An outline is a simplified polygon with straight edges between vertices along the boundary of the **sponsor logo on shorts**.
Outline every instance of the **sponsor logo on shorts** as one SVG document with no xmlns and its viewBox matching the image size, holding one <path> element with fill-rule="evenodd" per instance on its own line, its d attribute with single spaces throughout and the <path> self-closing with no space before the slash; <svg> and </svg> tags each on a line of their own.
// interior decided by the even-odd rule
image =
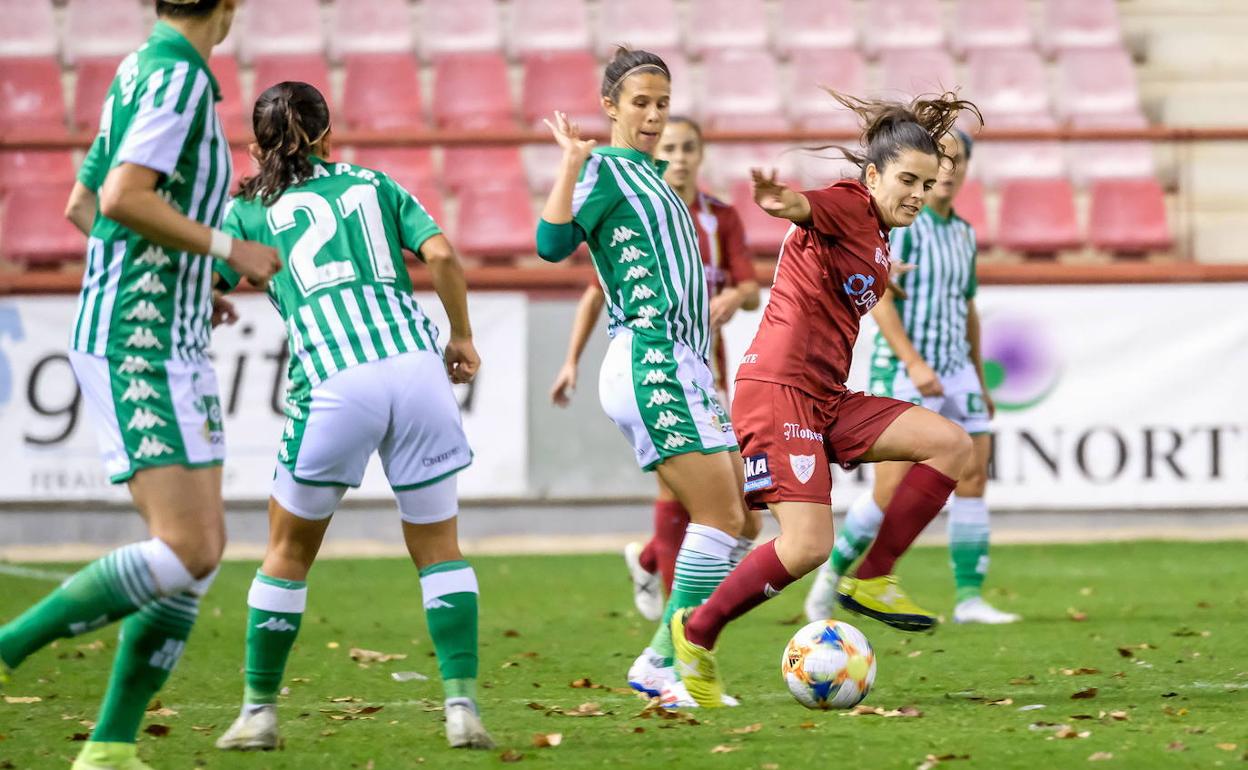
<svg viewBox="0 0 1248 770">
<path fill-rule="evenodd" d="M 146 294 L 157 296 L 163 295 L 168 292 L 168 288 L 162 283 L 154 272 L 146 272 L 140 280 L 135 283 L 133 290 Z"/>
<path fill-rule="evenodd" d="M 652 408 L 656 406 L 665 406 L 678 400 L 669 390 L 656 390 L 652 392 L 647 404 L 647 408 Z"/>
<path fill-rule="evenodd" d="M 457 447 L 440 454 L 430 457 L 422 458 L 422 465 L 425 467 L 431 467 L 443 463 L 460 453 L 460 448 Z"/>
<path fill-rule="evenodd" d="M 118 372 L 122 374 L 152 373 L 155 369 L 151 363 L 145 359 L 139 356 L 129 355 L 125 355 L 123 363 L 118 368 Z"/>
<path fill-rule="evenodd" d="M 648 364 L 660 364 L 667 363 L 668 359 L 661 350 L 651 348 L 646 350 L 643 359 L 643 363 Z"/>
<path fill-rule="evenodd" d="M 783 423 L 784 435 L 785 440 L 807 440 L 822 443 L 822 436 L 818 433 L 797 423 L 791 423 L 787 422 Z"/>
<path fill-rule="evenodd" d="M 158 396 L 157 391 L 145 380 L 136 379 L 131 380 L 127 388 L 123 393 L 121 399 L 124 402 L 137 401 L 144 401 Z"/>
<path fill-rule="evenodd" d="M 816 455 L 798 455 L 790 454 L 789 459 L 791 468 L 798 481 L 804 485 L 810 480 L 816 467 Z"/>
<path fill-rule="evenodd" d="M 122 318 L 128 321 L 159 322 L 163 323 L 166 319 L 154 303 L 147 300 L 141 300 Z"/>
<path fill-rule="evenodd" d="M 773 482 L 769 467 L 768 457 L 765 453 L 748 456 L 744 458 L 745 483 L 744 491 L 749 492 L 770 487 Z"/>
<path fill-rule="evenodd" d="M 629 322 L 630 327 L 651 330 L 655 328 L 653 321 L 649 318 L 643 317 L 635 319 Z"/>
<path fill-rule="evenodd" d="M 127 429 L 132 430 L 149 430 L 155 427 L 165 427 L 168 423 L 149 409 L 145 408 L 140 408 L 135 411 L 127 425 Z"/>
<path fill-rule="evenodd" d="M 878 297 L 872 287 L 875 282 L 874 276 L 869 276 L 859 273 L 848 277 L 842 286 L 846 293 L 857 306 L 861 308 L 862 313 L 867 312 L 878 303 Z"/>
<path fill-rule="evenodd" d="M 658 370 L 652 370 L 647 372 L 643 380 L 643 385 L 651 385 L 668 383 L 669 379 L 665 371 Z"/>
</svg>

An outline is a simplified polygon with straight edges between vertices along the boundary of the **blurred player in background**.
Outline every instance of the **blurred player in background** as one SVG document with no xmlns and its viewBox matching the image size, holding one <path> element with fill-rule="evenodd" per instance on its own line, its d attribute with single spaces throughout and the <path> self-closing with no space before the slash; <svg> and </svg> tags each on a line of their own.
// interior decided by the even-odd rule
<svg viewBox="0 0 1248 770">
<path fill-rule="evenodd" d="M 953 202 L 965 179 L 972 151 L 971 137 L 957 128 L 941 140 L 945 158 L 937 181 L 915 223 L 890 232 L 890 248 L 894 260 L 916 267 L 897 281 L 908 298 L 902 299 L 887 290 L 872 313 L 879 327 L 871 371 L 870 393 L 918 403 L 961 425 L 972 437 L 975 456 L 962 475 L 949 505 L 949 547 L 956 588 L 955 622 L 999 624 L 1018 621 L 1020 616 L 998 610 L 981 598 L 988 565 L 989 517 L 984 497 L 991 446 L 989 423 L 995 409 L 985 384 L 980 349 L 980 323 L 974 299 L 976 292 L 976 239 L 973 227 L 953 211 Z M 820 568 L 806 601 L 806 614 L 811 621 L 832 616 L 836 583 L 874 539 L 894 492 L 911 465 L 905 462 L 886 462 L 875 465 L 874 492 L 865 492 L 851 504 L 829 561 Z"/>
<path fill-rule="evenodd" d="M 212 583 L 225 542 L 221 468 L 224 444 L 216 379 L 207 351 L 214 312 L 211 288 L 212 255 L 261 286 L 280 265 L 274 249 L 230 237 L 216 228 L 224 212 L 231 173 L 230 155 L 215 108 L 221 93 L 207 64 L 212 48 L 227 36 L 234 16 L 235 0 L 158 0 L 158 20 L 146 44 L 123 60 L 107 93 L 98 134 L 84 160 L 65 215 L 88 236 L 86 268 L 71 340 L 70 361 L 97 433 L 110 482 L 126 484 L 152 538 L 117 549 L 85 567 L 24 614 L 0 628 L 0 676 L 53 640 L 83 633 L 124 618 L 112 672 L 96 724 L 73 766 L 77 770 L 143 770 L 134 743 L 144 712 L 178 661 L 197 617 L 200 600 Z"/>
<path fill-rule="evenodd" d="M 722 408 L 708 362 L 711 342 L 709 292 L 697 234 L 689 208 L 662 178 L 666 163 L 653 159 L 667 121 L 672 81 L 665 62 L 654 53 L 619 48 L 605 71 L 601 91 L 602 105 L 612 123 L 611 147 L 597 148 L 560 112 L 549 125 L 564 155 L 537 229 L 537 253 L 549 262 L 566 259 L 582 241 L 588 243 L 608 307 L 611 342 L 600 372 L 599 393 L 605 411 L 627 437 L 643 470 L 654 470 L 691 515 L 677 558 L 674 579 L 663 623 L 628 672 L 629 685 L 653 697 L 664 694 L 681 701 L 667 618 L 678 609 L 702 604 L 750 545 L 740 537 L 745 519 L 740 454 L 727 412 Z"/>
<path fill-rule="evenodd" d="M 322 93 L 304 82 L 283 82 L 266 89 L 253 108 L 254 154 L 260 173 L 245 180 L 225 219 L 226 231 L 277 247 L 286 263 L 269 285 L 269 294 L 285 322 L 290 346 L 288 414 L 269 503 L 270 537 L 265 557 L 248 593 L 244 703 L 239 717 L 216 743 L 222 749 L 273 749 L 279 746 L 276 705 L 283 673 L 307 604 L 307 577 L 332 516 L 347 488 L 360 485 L 370 456 L 377 451 L 398 503 L 405 544 L 419 572 L 426 617 L 445 690 L 446 737 L 452 747 L 490 748 L 494 744 L 480 721 L 477 705 L 478 582 L 471 566 L 464 560 L 457 543 L 457 476 L 473 459 L 450 383 L 471 382 L 480 364 L 470 329 L 464 273 L 452 246 L 418 200 L 385 174 L 350 164 L 329 162 L 330 114 Z M 449 317 L 452 335 L 442 352 L 435 327 L 415 301 L 402 251 L 416 251 L 431 271 L 434 287 Z M 223 264 L 218 271 L 230 287 L 237 277 Z"/>
<path fill-rule="evenodd" d="M 893 495 L 879 535 L 843 601 L 847 607 L 906 631 L 930 629 L 936 617 L 909 600 L 893 573 L 895 562 L 943 506 L 971 457 L 972 443 L 966 432 L 946 418 L 905 401 L 848 391 L 845 386 L 860 320 L 878 301 L 890 278 L 887 231 L 913 223 L 938 176 L 942 153 L 939 143 L 964 108 L 975 108 L 949 94 L 916 100 L 910 104 L 861 100 L 834 93 L 838 101 L 858 114 L 864 124 L 863 151 L 841 151 L 862 170 L 860 180 L 844 180 L 822 190 L 800 193 L 755 170 L 754 198 L 767 213 L 794 222 L 782 244 L 770 300 L 754 340 L 738 370 L 733 410 L 746 461 L 746 497 L 752 506 L 767 505 L 780 523 L 781 535 L 753 550 L 703 605 L 673 614 L 672 637 L 683 680 L 691 696 L 703 707 L 720 705 L 723 688 L 713 650 L 722 628 L 826 561 L 834 542 L 829 462 L 851 467 L 857 463 L 904 459 L 913 463 Z"/>
<path fill-rule="evenodd" d="M 656 158 L 668 164 L 663 177 L 689 208 L 696 231 L 710 294 L 711 358 L 716 388 L 722 400 L 727 401 L 727 357 L 721 329 L 739 309 L 754 310 L 759 306 L 759 287 L 745 242 L 744 227 L 736 209 L 698 188 L 698 175 L 705 154 L 701 128 L 691 117 L 671 116 L 660 138 Z M 663 590 L 670 594 L 674 578 L 676 557 L 691 517 L 660 476 L 654 508 L 654 533 L 645 546 L 629 542 L 624 554 L 634 588 L 634 602 L 640 614 L 648 620 L 659 621 L 663 611 Z M 578 305 L 569 343 L 567 358 L 553 384 L 550 397 L 556 405 L 567 406 L 578 382 L 578 362 L 605 302 L 601 287 L 597 281 L 587 287 Z M 748 518 L 743 537 L 753 540 L 761 524 L 756 513 Z"/>
</svg>

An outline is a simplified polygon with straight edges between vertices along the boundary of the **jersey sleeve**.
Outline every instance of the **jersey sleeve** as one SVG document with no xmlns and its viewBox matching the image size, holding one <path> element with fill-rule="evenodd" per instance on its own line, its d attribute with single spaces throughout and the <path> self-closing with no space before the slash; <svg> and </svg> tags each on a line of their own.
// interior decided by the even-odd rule
<svg viewBox="0 0 1248 770">
<path fill-rule="evenodd" d="M 227 204 L 222 224 L 220 229 L 233 238 L 247 240 L 242 214 L 240 207 L 236 205 L 237 199 L 231 198 Z M 240 280 L 239 274 L 223 260 L 218 258 L 214 260 L 213 270 L 217 275 L 216 287 L 225 291 L 230 291 L 237 287 Z"/>
<path fill-rule="evenodd" d="M 618 196 L 613 194 L 612 187 L 603 177 L 609 176 L 611 172 L 605 165 L 609 162 L 602 155 L 591 155 L 583 167 L 578 181 L 573 192 L 572 205 L 573 221 L 587 236 L 595 231 L 618 201 Z"/>
<path fill-rule="evenodd" d="M 757 280 L 754 265 L 746 246 L 744 224 L 734 207 L 726 206 L 720 210 L 718 233 L 721 250 L 732 285 L 738 285 L 744 282 Z"/>
<path fill-rule="evenodd" d="M 165 175 L 171 174 L 174 170 L 197 116 L 215 108 L 207 72 L 184 61 L 151 73 L 142 83 L 135 95 L 137 110 L 128 127 L 116 156 L 116 163 L 131 163 L 149 168 Z"/>
<path fill-rule="evenodd" d="M 840 187 L 830 187 L 824 189 L 806 191 L 802 193 L 808 200 L 811 210 L 811 226 L 821 234 L 834 238 L 843 238 L 848 231 L 847 227 L 863 216 L 862 208 L 863 200 L 860 195 L 848 189 Z"/>
<path fill-rule="evenodd" d="M 435 235 L 442 233 L 441 229 L 417 197 L 391 178 L 383 177 L 383 184 L 387 186 L 391 194 L 394 198 L 400 244 L 419 256 L 421 247 L 426 240 Z"/>
<path fill-rule="evenodd" d="M 102 186 L 108 170 L 108 161 L 105 148 L 106 140 L 104 134 L 97 134 L 86 154 L 77 174 L 77 180 L 93 192 L 97 193 Z"/>
<path fill-rule="evenodd" d="M 912 230 L 911 226 L 901 228 L 893 228 L 889 234 L 889 244 L 890 256 L 893 260 L 909 264 L 913 259 L 914 247 Z"/>
</svg>

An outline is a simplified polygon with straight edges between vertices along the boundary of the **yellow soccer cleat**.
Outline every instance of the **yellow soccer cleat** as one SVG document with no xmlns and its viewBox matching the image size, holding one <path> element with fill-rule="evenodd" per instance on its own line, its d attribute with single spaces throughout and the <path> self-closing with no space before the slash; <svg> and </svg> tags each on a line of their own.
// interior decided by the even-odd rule
<svg viewBox="0 0 1248 770">
<path fill-rule="evenodd" d="M 689 694 L 701 708 L 717 708 L 723 706 L 724 686 L 719 674 L 718 667 L 713 650 L 708 650 L 689 641 L 685 635 L 685 623 L 693 608 L 687 608 L 677 611 L 671 618 L 670 625 L 672 640 L 675 651 L 677 673 L 685 685 Z"/>
<path fill-rule="evenodd" d="M 915 604 L 900 586 L 896 575 L 886 575 L 870 579 L 858 579 L 846 576 L 842 577 L 836 589 L 840 605 L 846 609 L 861 615 L 878 620 L 899 630 L 913 632 L 930 630 L 938 623 L 935 614 Z"/>
<path fill-rule="evenodd" d="M 73 764 L 71 770 L 153 770 L 150 766 L 138 759 L 136 745 L 132 743 L 110 742 L 87 742 Z"/>
</svg>

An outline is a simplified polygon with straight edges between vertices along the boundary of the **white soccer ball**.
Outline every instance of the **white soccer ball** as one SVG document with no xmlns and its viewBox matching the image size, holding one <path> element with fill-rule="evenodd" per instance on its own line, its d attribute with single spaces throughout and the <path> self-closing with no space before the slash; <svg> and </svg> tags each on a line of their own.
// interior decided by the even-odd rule
<svg viewBox="0 0 1248 770">
<path fill-rule="evenodd" d="M 782 673 L 789 690 L 798 702 L 810 709 L 848 709 L 860 703 L 870 691 L 876 675 L 876 658 L 866 637 L 855 627 L 847 623 L 830 619 L 812 622 L 799 630 L 787 644 L 782 659 Z"/>
</svg>

